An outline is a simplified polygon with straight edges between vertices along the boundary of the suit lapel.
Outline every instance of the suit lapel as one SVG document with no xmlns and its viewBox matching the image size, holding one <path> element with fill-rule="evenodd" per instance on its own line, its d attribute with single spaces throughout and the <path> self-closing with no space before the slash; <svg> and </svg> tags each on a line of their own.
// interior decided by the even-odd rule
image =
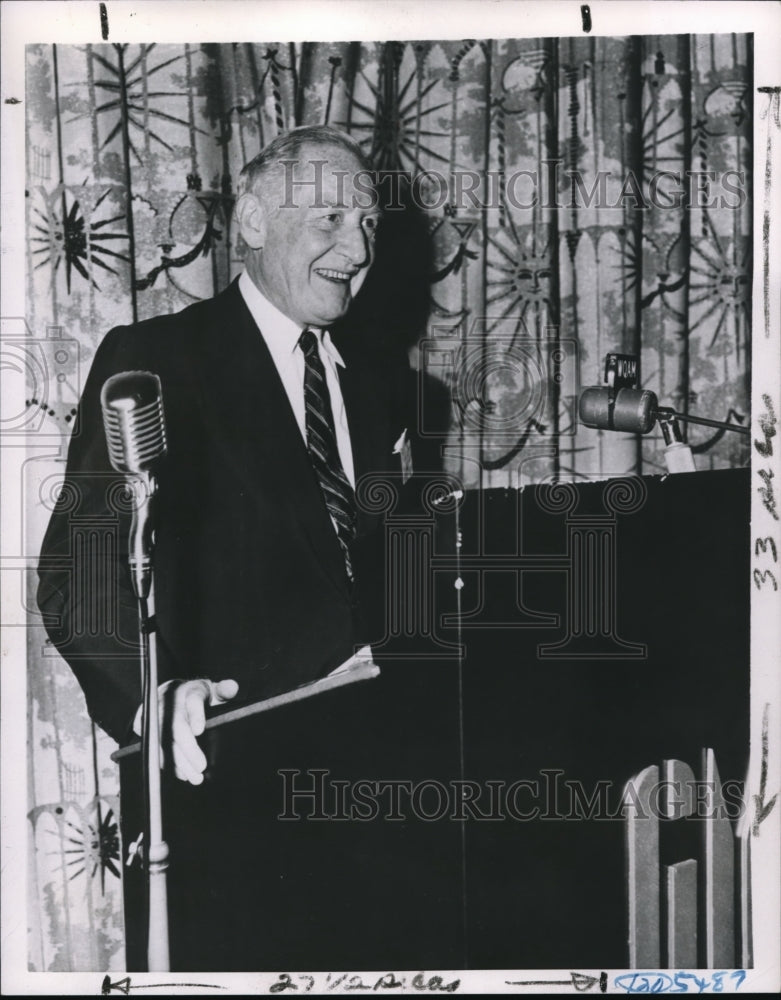
<svg viewBox="0 0 781 1000">
<path fill-rule="evenodd" d="M 204 331 L 206 338 L 203 399 L 206 412 L 205 426 L 212 432 L 212 443 L 250 490 L 277 494 L 278 502 L 292 512 L 314 555 L 337 588 L 345 589 L 344 560 L 303 440 L 283 385 L 264 340 L 235 282 L 215 300 L 215 311 L 212 329 Z"/>
<path fill-rule="evenodd" d="M 342 351 L 346 367 L 338 367 L 339 380 L 348 420 L 354 463 L 356 482 L 364 475 L 383 467 L 383 460 L 386 449 L 386 439 L 388 430 L 385 400 L 386 388 L 377 377 L 377 375 L 359 358 Z"/>
</svg>

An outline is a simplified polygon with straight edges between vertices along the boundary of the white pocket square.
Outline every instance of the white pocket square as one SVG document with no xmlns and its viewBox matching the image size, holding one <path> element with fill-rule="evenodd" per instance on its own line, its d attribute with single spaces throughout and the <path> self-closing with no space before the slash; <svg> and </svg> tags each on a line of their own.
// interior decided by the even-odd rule
<svg viewBox="0 0 781 1000">
<path fill-rule="evenodd" d="M 411 448 L 409 440 L 407 436 L 407 428 L 405 428 L 394 446 L 393 451 L 394 455 L 398 454 L 400 457 L 402 477 L 402 483 L 405 484 L 412 475 L 413 471 Z"/>
<path fill-rule="evenodd" d="M 400 454 L 407 443 L 407 428 L 404 428 L 400 436 L 395 444 L 393 448 L 393 454 Z"/>
</svg>

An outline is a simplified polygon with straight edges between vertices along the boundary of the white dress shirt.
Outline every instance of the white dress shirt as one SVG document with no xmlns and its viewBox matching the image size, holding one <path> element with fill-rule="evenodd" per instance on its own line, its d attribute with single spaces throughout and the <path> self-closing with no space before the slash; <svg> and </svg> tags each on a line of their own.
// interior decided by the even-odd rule
<svg viewBox="0 0 781 1000">
<path fill-rule="evenodd" d="M 303 329 L 277 309 L 262 293 L 244 270 L 239 279 L 239 289 L 264 339 L 281 380 L 303 439 L 306 444 L 306 415 L 304 393 L 305 357 L 298 344 Z M 345 367 L 344 361 L 332 341 L 328 331 L 309 326 L 316 335 L 320 357 L 324 366 L 333 414 L 337 447 L 344 471 L 351 485 L 355 488 L 355 474 L 348 422 L 338 376 L 337 365 Z"/>
</svg>

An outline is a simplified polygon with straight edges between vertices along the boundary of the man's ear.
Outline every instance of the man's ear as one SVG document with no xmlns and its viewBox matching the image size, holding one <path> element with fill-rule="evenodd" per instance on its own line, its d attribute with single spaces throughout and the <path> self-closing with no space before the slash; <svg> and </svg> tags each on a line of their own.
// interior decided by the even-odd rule
<svg viewBox="0 0 781 1000">
<path fill-rule="evenodd" d="M 263 247 L 266 236 L 266 225 L 267 221 L 266 210 L 258 197 L 250 192 L 244 192 L 237 201 L 235 212 L 242 238 L 249 248 L 253 250 L 259 250 Z"/>
</svg>

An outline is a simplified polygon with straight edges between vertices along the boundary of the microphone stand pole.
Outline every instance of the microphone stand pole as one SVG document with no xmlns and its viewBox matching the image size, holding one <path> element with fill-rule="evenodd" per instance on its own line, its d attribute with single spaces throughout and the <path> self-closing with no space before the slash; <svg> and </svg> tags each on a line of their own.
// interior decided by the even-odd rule
<svg viewBox="0 0 781 1000">
<path fill-rule="evenodd" d="M 147 875 L 148 895 L 148 934 L 147 961 L 148 971 L 170 972 L 167 890 L 168 846 L 163 838 L 160 766 L 160 730 L 157 694 L 158 682 L 155 630 L 152 558 L 152 504 L 157 482 L 149 472 L 135 476 L 133 516 L 129 539 L 129 559 L 133 588 L 137 599 L 140 637 L 143 702 L 142 713 L 142 776 L 145 811 L 145 822 L 143 860 Z"/>
<path fill-rule="evenodd" d="M 690 414 L 685 414 L 668 407 L 658 407 L 656 410 L 656 416 L 660 421 L 675 419 L 694 424 L 732 431 L 748 436 L 751 432 L 750 428 L 734 423 L 716 420 Z"/>
</svg>

